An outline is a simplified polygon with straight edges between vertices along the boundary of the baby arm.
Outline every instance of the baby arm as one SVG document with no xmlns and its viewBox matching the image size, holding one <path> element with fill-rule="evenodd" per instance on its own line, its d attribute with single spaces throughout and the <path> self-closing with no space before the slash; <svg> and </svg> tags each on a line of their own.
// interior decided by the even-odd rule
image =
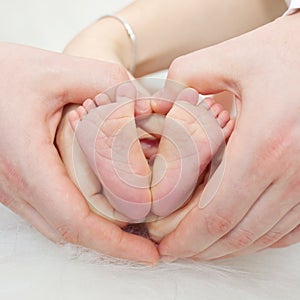
<svg viewBox="0 0 300 300">
<path fill-rule="evenodd" d="M 284 0 L 258 0 L 248 1 L 232 0 L 222 1 L 214 0 L 210 1 L 200 0 L 167 0 L 163 1 L 157 0 L 138 0 L 120 11 L 117 14 L 125 19 L 131 26 L 136 36 L 137 48 L 137 67 L 134 76 L 138 77 L 158 70 L 167 68 L 176 57 L 218 43 L 246 32 L 271 21 L 280 16 L 287 9 Z M 77 35 L 65 49 L 65 53 L 73 55 L 83 56 L 117 62 L 129 69 L 132 63 L 132 50 L 130 41 L 122 24 L 113 18 L 104 18 L 92 24 Z"/>
</svg>

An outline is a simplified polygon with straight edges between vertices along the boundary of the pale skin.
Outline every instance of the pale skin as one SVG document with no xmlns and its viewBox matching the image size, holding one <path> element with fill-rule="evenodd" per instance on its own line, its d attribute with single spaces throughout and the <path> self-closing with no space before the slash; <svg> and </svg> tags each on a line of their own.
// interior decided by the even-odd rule
<svg viewBox="0 0 300 300">
<path fill-rule="evenodd" d="M 32 224 L 38 230 L 51 240 L 60 243 L 68 242 L 81 245 L 109 255 L 132 260 L 138 260 L 150 264 L 155 263 L 158 258 L 158 252 L 152 243 L 140 237 L 123 232 L 118 226 L 91 212 L 83 196 L 68 176 L 65 167 L 62 163 L 54 143 L 57 127 L 61 118 L 63 107 L 69 103 L 81 103 L 82 99 L 88 97 L 93 97 L 103 90 L 120 82 L 128 79 L 127 73 L 120 65 L 67 56 L 23 46 L 0 43 L 0 59 L 1 69 L 0 92 L 1 96 L 0 107 L 0 126 L 2 134 L 2 141 L 0 145 L 0 202 Z M 21 106 L 22 112 L 16 113 Z M 98 78 L 103 78 L 101 82 Z"/>
<path fill-rule="evenodd" d="M 66 49 L 67 54 L 90 57 L 118 63 L 114 64 L 71 58 L 30 48 L 12 45 L 0 44 L 2 73 L 1 88 L 2 98 L 1 121 L 3 132 L 1 147 L 1 179 L 0 196 L 1 202 L 29 221 L 41 232 L 50 239 L 57 242 L 66 241 L 82 245 L 113 256 L 150 263 L 155 263 L 160 256 L 152 243 L 141 238 L 124 233 L 119 227 L 92 213 L 88 207 L 84 198 L 67 175 L 65 168 L 62 164 L 53 143 L 63 106 L 70 103 L 81 104 L 84 99 L 93 97 L 110 86 L 129 79 L 121 66 L 130 67 L 131 52 L 130 43 L 121 25 L 108 19 L 96 23 L 80 34 Z M 150 5 L 148 11 L 153 13 L 141 16 L 140 11 L 135 4 L 121 13 L 134 28 L 138 38 L 138 64 L 135 77 L 168 66 L 175 57 L 237 35 L 271 21 L 282 13 L 285 9 L 283 1 L 254 1 L 238 5 L 241 1 L 226 1 L 226 7 L 236 4 L 239 12 L 238 18 L 230 18 L 230 21 L 239 23 L 228 26 L 228 15 L 218 0 L 206 3 L 213 13 L 205 14 L 206 9 L 195 10 L 194 7 L 203 3 L 195 0 L 181 7 L 179 2 L 174 5 L 174 1 L 168 1 L 161 7 L 161 1 L 140 1 L 144 8 Z M 277 63 L 268 60 L 270 52 L 269 48 L 265 49 L 265 41 L 278 36 L 278 28 L 285 37 L 291 17 L 274 27 L 270 27 L 252 35 L 253 43 L 263 51 L 254 57 L 260 57 L 263 65 L 274 66 L 274 70 L 281 74 Z M 161 254 L 177 257 L 186 257 L 183 252 L 188 252 L 193 246 L 198 254 L 202 247 L 194 246 L 190 240 L 186 240 L 184 247 L 177 247 L 179 237 L 184 243 L 183 221 L 175 235 L 171 235 L 163 241 L 160 247 Z M 276 124 L 293 119 L 290 112 L 295 113 L 297 105 L 289 97 L 290 88 L 298 86 L 293 83 L 285 86 L 280 92 L 285 91 L 284 99 L 291 109 L 288 114 L 280 114 L 276 120 Z M 288 235 L 282 230 L 283 239 L 272 245 L 283 246 L 299 241 L 299 229 L 295 229 Z M 253 111 L 250 105 L 252 101 L 244 102 L 250 104 L 244 105 L 244 120 L 238 132 L 244 133 L 246 128 L 253 125 L 249 119 Z M 299 34 L 293 31 L 287 44 L 278 46 L 275 38 L 271 39 L 274 47 L 280 49 L 284 47 L 299 49 L 298 42 Z M 290 176 L 280 169 L 277 177 L 282 179 L 282 191 L 287 191 L 289 186 L 296 182 L 296 177 Z M 289 149 L 292 154 L 289 158 L 284 155 L 280 156 L 280 161 L 287 164 L 293 160 L 293 172 L 297 167 L 297 157 L 293 157 L 298 146 L 292 143 Z M 210 23 L 211 32 L 204 39 L 190 33 L 197 28 L 204 28 Z M 183 35 L 182 22 L 174 15 L 185 15 L 191 22 L 187 28 L 189 35 Z M 261 87 L 258 81 L 251 87 L 244 78 L 243 94 L 251 88 L 255 92 Z M 285 69 L 286 78 L 299 78 L 298 69 Z M 20 107 L 24 109 L 17 122 L 8 112 L 19 111 Z M 270 82 L 276 81 L 275 87 L 279 88 L 276 72 L 271 72 Z M 260 141 L 257 152 L 263 153 L 266 141 Z M 171 21 L 172 25 L 164 32 L 165 16 Z M 298 52 L 289 51 L 289 57 L 297 62 Z M 151 41 L 160 35 L 161 47 Z M 231 153 L 237 152 L 241 149 L 233 144 Z M 149 105 L 144 105 L 139 111 L 149 111 Z M 250 183 L 251 191 L 256 191 L 257 184 Z M 272 105 L 268 105 L 264 112 L 268 116 Z M 288 123 L 293 133 L 297 125 Z M 152 110 L 162 107 L 151 103 Z M 268 100 L 273 99 L 274 94 L 269 91 Z M 178 9 L 179 13 L 171 14 L 171 9 Z M 249 61 L 250 67 L 256 66 L 251 58 Z M 299 28 L 299 22 L 294 19 L 295 28 Z M 296 183 L 293 190 L 298 195 Z M 178 39 L 183 41 L 178 48 Z M 267 120 L 260 120 L 266 126 Z M 211 216 L 217 215 L 212 209 Z M 176 33 L 176 38 L 172 33 L 174 29 Z M 254 171 L 261 169 L 254 166 Z M 239 49 L 239 42 L 237 47 L 231 50 Z M 217 256 L 222 256 L 222 250 Z M 238 74 L 244 73 L 240 69 Z M 218 26 L 221 30 L 215 31 Z"/>
<path fill-rule="evenodd" d="M 203 208 L 193 208 L 176 229 L 160 243 L 160 254 L 174 257 L 194 257 L 195 259 L 206 260 L 252 253 L 270 247 L 280 247 L 300 242 L 299 165 L 299 126 L 299 86 L 296 79 L 300 77 L 300 65 L 299 54 L 300 40 L 298 30 L 300 23 L 300 13 L 280 18 L 276 21 L 240 37 L 208 49 L 190 54 L 175 61 L 169 71 L 169 77 L 185 83 L 196 88 L 201 92 L 216 92 L 222 90 L 230 90 L 242 101 L 241 113 L 234 132 L 228 145 L 226 156 L 226 171 L 221 185 L 212 201 Z M 214 64 L 207 65 L 204 61 L 210 61 L 215 57 Z M 250 136 L 254 143 L 246 143 Z M 251 45 L 259 45 L 250 51 Z M 206 201 L 198 196 L 198 201 Z M 238 186 L 232 183 L 239 182 Z M 251 123 L 255 118 L 255 124 Z M 190 224 L 194 224 L 191 230 Z"/>
<path fill-rule="evenodd" d="M 149 13 L 140 18 L 138 12 L 140 7 L 145 8 L 145 1 L 138 1 L 119 13 L 134 27 L 138 43 L 138 62 L 136 71 L 134 75 L 138 76 L 162 68 L 167 67 L 176 56 L 223 41 L 271 21 L 282 14 L 286 8 L 284 1 L 255 1 L 244 3 L 240 1 L 227 1 L 225 7 L 239 9 L 238 19 L 229 17 L 233 10 L 227 11 L 222 8 L 220 2 L 210 1 L 203 10 L 196 10 L 195 7 L 200 7 L 200 1 L 191 1 L 186 3 L 179 2 L 174 5 L 174 1 L 170 2 L 166 1 L 162 7 L 159 1 L 147 1 Z M 228 182 L 225 187 L 232 202 L 228 203 L 223 195 L 217 194 L 219 200 L 214 200 L 218 205 L 210 205 L 204 209 L 199 209 L 197 204 L 200 199 L 201 192 L 195 194 L 192 202 L 198 207 L 189 210 L 192 205 L 181 214 L 186 215 L 182 221 L 178 213 L 174 213 L 175 225 L 180 224 L 171 234 L 165 237 L 159 247 L 160 253 L 165 256 L 180 257 L 194 257 L 198 259 L 210 259 L 227 255 L 229 251 L 235 255 L 243 254 L 238 248 L 248 248 L 244 253 L 253 252 L 274 245 L 282 246 L 286 243 L 292 243 L 297 241 L 297 224 L 289 225 L 296 230 L 292 231 L 287 229 L 273 232 L 266 231 L 262 239 L 263 243 L 258 241 L 256 247 L 257 234 L 251 234 L 251 238 L 247 237 L 247 226 L 237 235 L 233 230 L 233 249 L 227 250 L 222 243 L 217 243 L 212 255 L 203 256 L 199 254 L 213 242 L 221 238 L 228 231 L 233 228 L 237 221 L 246 216 L 241 204 L 239 209 L 244 212 L 237 212 L 236 217 L 231 220 L 225 219 L 231 226 L 221 226 L 224 219 L 220 213 L 222 207 L 221 202 L 237 206 L 235 202 L 241 203 L 237 197 L 233 197 L 230 193 L 234 194 Z M 235 40 L 236 44 L 231 41 L 199 53 L 197 58 L 196 54 L 178 59 L 172 64 L 168 78 L 180 81 L 184 84 L 195 87 L 199 92 L 205 93 L 218 92 L 228 90 L 236 95 L 241 96 L 232 86 L 224 84 L 225 78 L 235 83 L 240 81 L 231 80 L 233 76 L 226 68 L 227 67 L 231 72 L 238 71 L 234 78 L 238 78 L 243 71 L 244 84 L 249 81 L 250 75 L 241 68 L 246 65 L 241 48 L 247 53 L 249 47 L 253 49 L 262 49 L 260 54 L 249 51 L 249 57 L 259 57 L 265 66 L 271 66 L 273 62 L 268 57 L 271 51 L 264 45 L 266 40 L 278 35 L 277 31 L 284 27 L 289 27 L 287 19 L 283 21 L 271 24 L 247 36 L 252 38 L 252 45 L 259 45 L 255 48 L 246 45 L 244 36 Z M 120 38 L 123 32 L 120 24 L 113 25 L 113 20 L 107 19 L 94 24 L 76 37 L 66 49 L 69 54 L 85 55 L 103 59 L 107 54 L 110 60 L 115 59 L 129 68 L 130 64 L 130 44 L 128 39 Z M 201 72 L 198 77 L 196 70 L 200 65 L 209 75 L 209 66 L 214 67 L 217 73 L 221 69 L 210 62 L 216 61 L 213 49 L 222 49 L 227 55 L 222 60 L 228 60 L 228 53 L 241 54 L 230 59 L 228 64 L 219 64 L 223 68 L 220 72 L 220 76 L 215 78 L 210 77 L 206 80 L 205 72 Z M 242 108 L 241 119 L 251 119 L 251 115 L 255 115 L 250 104 L 245 104 L 244 97 L 240 97 L 242 101 Z M 173 230 L 165 220 L 158 223 L 154 226 L 165 234 Z M 181 13 L 172 13 L 178 9 L 189 22 L 184 23 L 189 34 L 184 34 L 183 23 L 177 16 Z M 103 52 L 96 43 L 98 34 L 103 36 L 106 47 Z M 256 191 L 259 185 L 245 181 L 245 186 L 248 186 L 247 192 L 252 188 L 250 195 Z M 265 143 L 261 133 L 258 145 L 259 153 L 264 153 L 263 147 Z M 118 34 L 112 34 L 108 39 L 105 35 L 107 27 L 114 28 Z M 258 81 L 254 81 L 253 88 L 254 93 L 263 89 Z M 162 106 L 152 101 L 151 106 L 152 111 L 159 111 Z M 252 69 L 258 65 L 253 63 L 253 59 L 249 59 L 249 64 L 246 70 Z M 199 39 L 199 31 L 194 28 L 207 28 L 200 34 L 210 33 Z M 158 48 L 157 43 L 152 47 L 150 41 L 154 38 L 162 42 Z M 231 141 L 232 149 L 230 153 L 238 153 L 237 146 Z M 201 234 L 207 235 L 207 242 L 196 238 Z M 230 167 L 233 179 L 239 172 L 235 169 Z M 164 17 L 159 16 L 168 16 L 170 27 L 165 26 Z M 239 148 L 244 142 L 244 148 L 249 145 L 239 137 Z M 190 65 L 196 62 L 194 72 L 189 72 Z M 270 45 L 274 42 L 273 46 L 278 48 L 278 43 L 274 43 L 276 39 L 271 38 Z M 240 121 L 240 125 L 245 123 L 245 128 L 249 127 L 250 122 Z M 213 79 L 217 79 L 223 83 L 220 88 Z M 187 234 L 187 230 L 191 227 L 191 224 L 195 224 L 194 229 Z M 295 181 L 295 176 L 290 181 L 286 182 L 286 186 Z M 273 75 L 270 79 L 271 83 L 273 78 L 277 85 L 278 81 Z M 227 207 L 228 215 L 233 216 L 232 211 Z M 225 55 L 220 51 L 215 52 L 221 57 Z M 297 42 L 297 36 L 295 41 L 290 40 L 291 46 Z M 296 214 L 292 213 L 295 219 L 299 218 L 296 209 Z M 296 53 L 290 52 L 291 57 L 297 57 Z M 250 219 L 249 225 L 258 223 Z M 204 57 L 205 64 L 197 59 Z M 244 131 L 238 126 L 235 132 Z M 240 69 L 231 67 L 235 65 L 241 65 Z M 272 91 L 268 98 L 274 98 Z M 267 120 L 263 119 L 261 124 L 266 124 Z M 211 18 L 210 10 L 216 18 Z M 287 74 L 291 74 L 293 70 L 287 70 Z M 258 215 L 259 207 L 253 215 Z M 287 236 L 281 241 L 277 243 L 283 236 Z M 122 43 L 123 47 L 116 47 Z M 115 49 L 122 49 L 122 53 Z M 161 230 L 165 226 L 169 229 Z M 231 27 L 228 21 L 233 22 Z M 264 172 L 268 174 L 267 167 Z M 287 154 L 282 160 L 287 159 Z M 183 76 L 179 73 L 183 70 Z M 256 128 L 262 125 L 256 124 Z M 262 132 L 259 128 L 256 132 Z M 198 217 L 202 215 L 208 218 Z M 261 83 L 265 80 L 263 76 Z M 173 220 L 171 215 L 169 221 Z M 209 222 L 207 227 L 205 221 Z M 172 32 L 176 32 L 176 37 Z M 269 115 L 268 111 L 264 114 Z"/>
<path fill-rule="evenodd" d="M 207 99 L 197 106 L 198 94 L 195 90 L 186 88 L 180 91 L 174 104 L 167 116 L 163 117 L 161 133 L 157 138 L 160 142 L 158 149 L 152 149 L 153 141 L 149 142 L 149 146 L 143 149 L 141 143 L 145 144 L 149 141 L 142 136 L 139 141 L 134 115 L 136 101 L 136 88 L 129 82 L 116 87 L 115 97 L 111 98 L 105 93 L 100 94 L 93 100 L 89 99 L 76 109 L 69 112 L 68 117 L 69 122 L 63 122 L 58 133 L 57 143 L 63 160 L 71 177 L 86 196 L 93 210 L 116 221 L 126 220 L 122 215 L 127 217 L 127 222 L 141 222 L 147 220 L 148 215 L 162 217 L 167 216 L 182 206 L 191 196 L 199 180 L 199 176 L 203 177 L 205 169 L 221 145 L 231 134 L 235 122 L 229 118 L 229 113 L 211 99 Z M 210 122 L 210 135 L 216 129 L 212 146 L 206 133 L 201 126 L 200 119 L 204 115 L 206 123 Z M 73 135 L 80 149 L 74 149 Z M 150 131 L 151 120 L 146 123 Z M 147 156 L 149 152 L 153 153 L 151 157 Z M 147 163 L 153 159 L 151 166 Z M 157 122 L 153 122 L 153 126 L 157 126 Z"/>
</svg>

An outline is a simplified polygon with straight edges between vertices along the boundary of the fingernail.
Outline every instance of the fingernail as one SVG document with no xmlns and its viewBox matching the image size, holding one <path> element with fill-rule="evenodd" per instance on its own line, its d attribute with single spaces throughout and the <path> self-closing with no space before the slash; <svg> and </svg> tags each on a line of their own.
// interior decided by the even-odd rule
<svg viewBox="0 0 300 300">
<path fill-rule="evenodd" d="M 172 256 L 162 256 L 160 260 L 163 262 L 167 263 L 176 261 L 178 259 Z"/>
</svg>

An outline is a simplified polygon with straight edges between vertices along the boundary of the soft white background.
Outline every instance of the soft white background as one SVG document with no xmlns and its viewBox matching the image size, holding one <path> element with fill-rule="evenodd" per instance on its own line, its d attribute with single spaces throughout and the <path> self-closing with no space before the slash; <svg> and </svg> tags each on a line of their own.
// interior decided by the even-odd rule
<svg viewBox="0 0 300 300">
<path fill-rule="evenodd" d="M 55 245 L 45 239 L 29 225 L 0 205 L 0 299 L 10 300 L 21 299 L 53 299 L 57 300 L 74 299 L 195 299 L 263 299 L 280 299 L 293 300 L 300 299 L 300 244 L 287 249 L 272 250 L 238 259 L 211 263 L 193 264 L 185 262 L 170 265 L 162 264 L 155 268 L 148 268 L 109 260 L 97 254 L 70 246 L 63 247 Z M 115 0 L 107 1 L 79 0 L 75 1 L 67 0 L 0 0 L 0 40 L 26 44 L 60 52 L 69 40 L 82 28 L 103 14 L 110 13 L 131 1 Z"/>
<path fill-rule="evenodd" d="M 74 1 L 70 0 L 0 0 L 0 40 L 5 41 L 21 43 L 57 51 L 62 51 L 67 42 L 80 30 L 101 16 L 108 13 L 112 13 L 131 2 L 128 0 L 111 0 L 107 1 L 101 0 L 78 0 Z"/>
</svg>

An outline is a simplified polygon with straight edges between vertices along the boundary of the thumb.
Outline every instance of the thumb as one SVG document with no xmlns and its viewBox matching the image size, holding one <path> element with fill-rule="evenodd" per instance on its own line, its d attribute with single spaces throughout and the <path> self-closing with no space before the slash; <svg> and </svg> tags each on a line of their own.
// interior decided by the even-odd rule
<svg viewBox="0 0 300 300">
<path fill-rule="evenodd" d="M 81 104 L 83 99 L 95 97 L 97 94 L 115 86 L 130 79 L 126 70 L 122 65 L 114 63 L 86 58 L 73 57 L 61 54 L 59 59 L 60 63 L 59 73 L 60 77 L 60 85 L 59 90 L 62 96 L 64 104 L 73 103 Z"/>
<path fill-rule="evenodd" d="M 229 91 L 236 95 L 238 94 L 238 82 L 235 67 L 235 61 L 232 44 L 230 41 L 197 51 L 191 53 L 180 57 L 174 60 L 169 69 L 168 74 L 168 79 L 179 82 L 184 85 L 195 88 L 200 93 L 204 95 L 211 94 L 215 94 L 224 91 Z"/>
</svg>

